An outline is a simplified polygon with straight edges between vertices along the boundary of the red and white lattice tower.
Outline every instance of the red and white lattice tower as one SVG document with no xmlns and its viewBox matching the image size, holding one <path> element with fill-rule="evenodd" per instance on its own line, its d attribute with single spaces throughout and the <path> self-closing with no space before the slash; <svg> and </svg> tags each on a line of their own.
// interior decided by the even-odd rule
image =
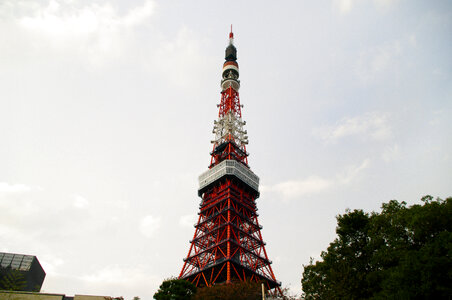
<svg viewBox="0 0 452 300">
<path fill-rule="evenodd" d="M 280 283 L 276 279 L 266 252 L 261 233 L 262 226 L 259 225 L 256 204 L 256 200 L 259 196 L 259 178 L 249 169 L 246 148 L 248 140 L 244 126 L 246 122 L 242 120 L 239 92 L 240 85 L 239 76 L 239 68 L 237 62 L 237 51 L 233 43 L 233 34 L 231 29 L 223 67 L 221 86 L 221 101 L 219 105 L 218 120 L 214 121 L 213 133 L 215 136 L 209 169 L 199 176 L 199 185 L 198 194 L 201 198 L 199 217 L 195 228 L 195 232 L 189 250 L 179 277 L 187 280 L 198 286 L 209 286 L 221 283 L 230 283 L 234 281 L 253 281 L 265 283 L 268 290 L 274 294 L 281 294 Z"/>
</svg>

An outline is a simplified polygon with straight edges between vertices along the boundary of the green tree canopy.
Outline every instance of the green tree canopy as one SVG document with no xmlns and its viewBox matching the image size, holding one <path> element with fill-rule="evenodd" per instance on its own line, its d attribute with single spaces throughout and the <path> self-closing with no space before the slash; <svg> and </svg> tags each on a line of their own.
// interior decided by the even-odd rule
<svg viewBox="0 0 452 300">
<path fill-rule="evenodd" d="M 195 300 L 262 300 L 262 282 L 246 281 L 234 281 L 230 284 L 219 284 L 209 287 L 198 288 L 197 292 L 192 299 Z M 289 295 L 289 288 L 285 288 L 281 290 L 282 295 L 279 295 L 277 299 L 286 300 L 295 300 L 297 297 Z M 275 299 L 268 295 L 268 291 L 266 291 L 266 299 Z"/>
<path fill-rule="evenodd" d="M 171 279 L 164 280 L 160 286 L 158 291 L 154 295 L 154 299 L 159 300 L 187 300 L 192 299 L 192 297 L 196 292 L 196 287 L 188 281 L 182 279 L 170 278 Z"/>
<path fill-rule="evenodd" d="M 20 291 L 24 291 L 26 287 L 27 286 L 25 277 L 20 271 L 11 269 L 11 267 L 7 267 L 9 268 L 6 268 L 3 274 L 0 274 L 0 290 Z"/>
<path fill-rule="evenodd" d="M 321 255 L 322 260 L 310 263 L 304 267 L 302 283 L 305 300 L 316 299 L 449 299 L 452 294 L 452 198 L 434 200 L 430 195 L 422 198 L 423 205 L 415 205 L 407 207 L 405 202 L 392 201 L 383 204 L 381 213 L 366 213 L 361 210 L 349 211 L 337 217 L 337 237 Z"/>
<path fill-rule="evenodd" d="M 193 300 L 258 300 L 262 299 L 261 283 L 256 282 L 244 281 L 238 281 L 231 284 L 220 284 L 209 287 L 199 288 L 194 296 Z"/>
</svg>

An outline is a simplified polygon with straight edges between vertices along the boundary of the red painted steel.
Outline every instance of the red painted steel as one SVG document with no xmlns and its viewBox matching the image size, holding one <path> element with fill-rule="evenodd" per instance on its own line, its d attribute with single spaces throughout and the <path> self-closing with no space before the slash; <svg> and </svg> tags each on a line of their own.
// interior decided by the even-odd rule
<svg viewBox="0 0 452 300">
<path fill-rule="evenodd" d="M 236 177 L 230 176 L 223 176 L 208 186 L 201 195 L 200 211 L 193 238 L 190 242 L 190 247 L 179 277 L 187 280 L 198 286 L 210 286 L 222 283 L 230 283 L 236 281 L 250 281 L 263 282 L 271 293 L 281 295 L 280 284 L 276 279 L 266 252 L 261 232 L 262 228 L 259 224 L 256 203 L 259 193 Z M 235 160 L 242 163 L 248 167 L 247 153 L 245 145 L 235 140 L 233 135 L 229 135 L 222 144 L 214 144 L 214 148 L 211 154 L 211 169 L 224 160 Z M 231 113 L 238 119 L 242 118 L 239 93 L 230 85 L 228 88 L 222 91 L 218 117 L 220 119 Z"/>
</svg>

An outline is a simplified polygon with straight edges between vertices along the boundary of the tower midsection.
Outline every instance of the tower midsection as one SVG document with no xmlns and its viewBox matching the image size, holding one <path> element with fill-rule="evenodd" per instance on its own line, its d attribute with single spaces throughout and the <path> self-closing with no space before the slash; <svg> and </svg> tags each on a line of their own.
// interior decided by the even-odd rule
<svg viewBox="0 0 452 300">
<path fill-rule="evenodd" d="M 211 170 L 200 176 L 200 192 L 202 196 L 198 221 L 195 226 L 196 230 L 194 238 L 190 242 L 194 247 L 184 262 L 192 266 L 191 271 L 184 274 L 184 278 L 190 278 L 200 273 L 209 271 L 219 276 L 215 282 L 221 279 L 225 281 L 251 279 L 254 275 L 254 280 L 264 280 L 271 286 L 277 286 L 277 283 L 266 270 L 271 263 L 266 256 L 264 248 L 265 244 L 262 240 L 260 232 L 261 228 L 257 219 L 258 215 L 255 201 L 259 194 L 257 190 L 242 179 L 243 177 L 233 175 L 234 167 L 221 177 L 215 175 L 219 170 Z M 220 276 L 220 269 L 223 264 L 227 264 L 224 274 Z M 217 180 L 208 181 L 209 176 L 217 176 Z M 217 165 L 218 169 L 222 171 L 222 166 Z M 206 280 L 205 285 L 213 283 Z M 232 167 L 236 164 L 224 164 Z M 207 177 L 207 184 L 203 186 L 205 181 Z"/>
</svg>

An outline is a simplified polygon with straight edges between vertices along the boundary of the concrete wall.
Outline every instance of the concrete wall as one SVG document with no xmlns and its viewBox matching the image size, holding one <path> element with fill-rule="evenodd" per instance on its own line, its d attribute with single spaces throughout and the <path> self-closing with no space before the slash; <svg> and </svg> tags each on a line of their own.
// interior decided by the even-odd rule
<svg viewBox="0 0 452 300">
<path fill-rule="evenodd" d="M 75 295 L 74 298 L 74 300 L 105 300 L 110 299 L 110 297 L 102 296 L 83 295 Z"/>
<path fill-rule="evenodd" d="M 118 298 L 103 296 L 81 295 L 76 295 L 73 297 L 68 297 L 63 294 L 35 293 L 31 292 L 15 291 L 0 291 L 0 300 L 66 300 L 70 299 L 77 300 L 114 300 Z"/>
<path fill-rule="evenodd" d="M 28 292 L 14 291 L 0 291 L 0 299 L 3 300 L 64 300 L 65 295 L 61 294 L 57 294 L 35 293 Z"/>
</svg>

